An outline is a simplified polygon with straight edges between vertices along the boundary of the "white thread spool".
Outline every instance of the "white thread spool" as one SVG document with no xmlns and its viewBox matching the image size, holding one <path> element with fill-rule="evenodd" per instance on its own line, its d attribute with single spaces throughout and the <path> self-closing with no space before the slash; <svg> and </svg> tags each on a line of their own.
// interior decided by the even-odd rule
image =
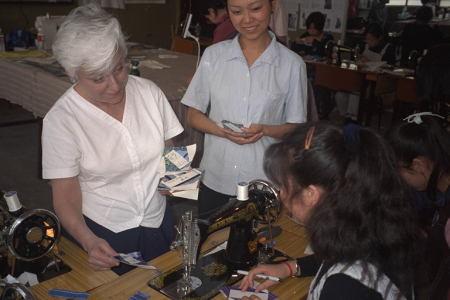
<svg viewBox="0 0 450 300">
<path fill-rule="evenodd" d="M 248 194 L 248 183 L 246 182 L 239 182 L 237 185 L 237 199 L 241 201 L 245 201 L 249 199 Z"/>
<path fill-rule="evenodd" d="M 17 192 L 15 191 L 9 191 L 4 197 L 6 201 L 10 212 L 14 212 L 20 209 L 22 206 L 17 195 Z"/>
</svg>

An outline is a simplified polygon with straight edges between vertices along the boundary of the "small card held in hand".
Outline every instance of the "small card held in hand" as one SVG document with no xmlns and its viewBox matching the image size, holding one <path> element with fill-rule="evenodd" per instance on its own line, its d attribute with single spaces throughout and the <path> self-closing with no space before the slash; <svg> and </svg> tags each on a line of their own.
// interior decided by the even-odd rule
<svg viewBox="0 0 450 300">
<path fill-rule="evenodd" d="M 234 123 L 226 120 L 223 120 L 220 122 L 216 124 L 221 128 L 222 128 L 233 131 L 233 132 L 245 135 L 246 133 L 241 130 L 242 126 L 243 127 L 249 128 L 251 124 L 250 122 L 241 124 Z"/>
<path fill-rule="evenodd" d="M 138 251 L 139 252 L 134 252 L 126 254 L 121 253 L 120 252 L 118 256 L 112 256 L 107 254 L 107 255 L 116 260 L 122 263 L 128 264 L 129 265 L 146 269 L 156 269 L 155 267 L 147 264 L 143 259 L 140 252 Z"/>
</svg>

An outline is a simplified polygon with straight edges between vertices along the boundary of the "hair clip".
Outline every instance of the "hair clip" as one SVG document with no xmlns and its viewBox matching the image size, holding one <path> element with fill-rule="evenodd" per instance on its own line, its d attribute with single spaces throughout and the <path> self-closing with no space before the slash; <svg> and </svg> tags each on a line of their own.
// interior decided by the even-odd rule
<svg viewBox="0 0 450 300">
<path fill-rule="evenodd" d="M 310 146 L 314 131 L 315 130 L 315 126 L 311 126 L 311 127 L 308 132 L 305 140 L 305 150 L 308 150 Z"/>
<path fill-rule="evenodd" d="M 75 84 L 76 82 L 77 84 L 77 80 L 73 77 L 72 78 L 71 76 L 70 81 Z"/>
<path fill-rule="evenodd" d="M 419 113 L 416 113 L 409 116 L 402 120 L 407 121 L 409 122 L 407 123 L 411 123 L 413 122 L 417 124 L 422 124 L 423 122 L 421 118 L 421 116 L 435 116 L 445 119 L 445 118 L 439 115 L 435 114 L 434 114 L 431 112 L 423 112 Z"/>
</svg>

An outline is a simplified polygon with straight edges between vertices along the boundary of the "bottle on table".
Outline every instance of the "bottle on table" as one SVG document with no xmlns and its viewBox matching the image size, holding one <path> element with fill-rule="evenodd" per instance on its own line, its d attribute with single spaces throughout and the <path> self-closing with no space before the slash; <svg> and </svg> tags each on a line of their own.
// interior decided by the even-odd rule
<svg viewBox="0 0 450 300">
<path fill-rule="evenodd" d="M 37 44 L 38 50 L 43 52 L 44 53 L 46 52 L 45 45 L 45 35 L 42 30 L 42 28 L 43 27 L 39 26 L 37 36 Z"/>
<path fill-rule="evenodd" d="M 1 30 L 1 27 L 0 30 L 0 52 L 5 52 L 5 47 L 4 36 Z"/>
</svg>

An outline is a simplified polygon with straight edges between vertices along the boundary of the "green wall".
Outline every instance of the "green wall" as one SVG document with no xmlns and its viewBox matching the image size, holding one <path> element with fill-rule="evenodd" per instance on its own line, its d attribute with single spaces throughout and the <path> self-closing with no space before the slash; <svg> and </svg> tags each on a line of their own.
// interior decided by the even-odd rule
<svg viewBox="0 0 450 300">
<path fill-rule="evenodd" d="M 126 10 L 118 9 L 105 8 L 108 12 L 112 13 L 119 19 L 124 31 L 129 37 L 129 41 L 142 43 L 146 43 L 148 34 L 152 36 L 148 39 L 149 43 L 155 46 L 169 49 L 171 45 L 171 32 L 170 25 L 178 26 L 179 16 L 179 0 L 166 0 L 166 4 L 126 4 Z M 20 4 L 12 3 L 0 3 L 0 25 L 2 32 L 6 35 L 13 29 L 29 29 L 33 27 L 37 16 L 49 14 L 52 15 L 67 15 L 70 11 L 78 6 L 78 0 L 74 0 L 74 4 L 46 4 L 24 3 Z"/>
</svg>

